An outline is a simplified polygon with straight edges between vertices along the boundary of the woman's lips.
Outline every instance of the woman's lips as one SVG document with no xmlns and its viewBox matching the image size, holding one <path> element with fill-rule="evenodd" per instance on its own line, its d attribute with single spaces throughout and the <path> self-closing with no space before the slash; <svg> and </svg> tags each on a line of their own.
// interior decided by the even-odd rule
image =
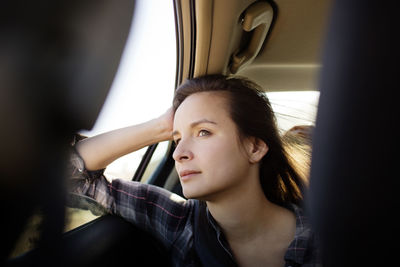
<svg viewBox="0 0 400 267">
<path fill-rule="evenodd" d="M 179 171 L 179 175 L 182 180 L 186 180 L 190 178 L 191 177 L 192 177 L 197 174 L 198 174 L 202 173 L 199 171 L 189 170 L 185 170 L 180 172 Z"/>
</svg>

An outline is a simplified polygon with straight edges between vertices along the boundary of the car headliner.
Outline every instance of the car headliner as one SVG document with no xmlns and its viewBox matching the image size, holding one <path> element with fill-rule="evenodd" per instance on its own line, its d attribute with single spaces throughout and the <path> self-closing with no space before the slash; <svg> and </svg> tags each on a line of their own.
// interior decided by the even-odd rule
<svg viewBox="0 0 400 267">
<path fill-rule="evenodd" d="M 270 91 L 318 90 L 317 79 L 320 68 L 320 57 L 325 31 L 326 22 L 329 17 L 330 0 L 308 0 L 300 1 L 276 0 L 275 3 L 270 1 L 273 11 L 273 21 L 259 54 L 256 59 L 235 74 L 248 77 Z M 261 1 L 247 0 L 238 1 L 224 0 L 205 0 L 197 1 L 193 4 L 189 1 L 176 1 L 176 5 L 180 6 L 180 12 L 177 16 L 178 24 L 182 24 L 183 28 L 178 34 L 178 49 L 180 53 L 178 72 L 178 82 L 191 76 L 218 73 L 230 74 L 229 65 L 233 53 L 238 50 L 244 38 L 252 38 L 245 34 L 240 22 L 243 14 L 250 4 Z M 195 21 L 190 19 L 191 12 L 195 14 Z M 192 68 L 188 67 L 192 63 Z"/>
</svg>

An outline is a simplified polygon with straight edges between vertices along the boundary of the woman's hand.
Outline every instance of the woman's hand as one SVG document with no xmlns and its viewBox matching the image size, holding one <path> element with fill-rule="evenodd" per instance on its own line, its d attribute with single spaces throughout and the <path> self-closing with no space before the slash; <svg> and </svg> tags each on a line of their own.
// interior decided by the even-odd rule
<svg viewBox="0 0 400 267">
<path fill-rule="evenodd" d="M 172 138 L 173 125 L 174 113 L 172 107 L 166 111 L 166 112 L 156 119 L 158 125 L 164 134 L 165 138 L 162 139 L 164 140 L 171 140 Z"/>
</svg>

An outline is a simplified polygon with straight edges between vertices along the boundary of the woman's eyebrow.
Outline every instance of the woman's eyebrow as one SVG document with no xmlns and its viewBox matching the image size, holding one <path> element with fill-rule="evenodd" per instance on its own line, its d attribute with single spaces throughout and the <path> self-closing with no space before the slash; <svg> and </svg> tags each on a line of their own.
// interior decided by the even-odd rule
<svg viewBox="0 0 400 267">
<path fill-rule="evenodd" d="M 207 123 L 214 124 L 216 125 L 217 123 L 213 121 L 211 121 L 207 119 L 203 119 L 193 122 L 190 124 L 191 128 L 193 128 L 198 125 L 200 124 Z"/>
<path fill-rule="evenodd" d="M 213 121 L 206 119 L 202 119 L 191 123 L 190 126 L 192 128 L 193 128 L 200 124 L 207 123 L 217 125 L 217 123 Z M 177 131 L 173 131 L 172 136 L 174 136 L 179 135 L 179 131 L 175 130 Z"/>
</svg>

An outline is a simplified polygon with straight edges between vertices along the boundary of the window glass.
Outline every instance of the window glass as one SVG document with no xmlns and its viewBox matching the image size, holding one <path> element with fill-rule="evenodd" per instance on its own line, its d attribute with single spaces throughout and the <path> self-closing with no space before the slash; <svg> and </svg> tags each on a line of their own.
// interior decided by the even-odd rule
<svg viewBox="0 0 400 267">
<path fill-rule="evenodd" d="M 140 0 L 136 2 L 134 17 L 130 32 L 121 60 L 120 65 L 107 98 L 93 129 L 80 132 L 86 136 L 93 136 L 105 132 L 143 122 L 161 115 L 171 106 L 175 83 L 176 61 L 176 45 L 173 6 L 173 1 L 145 0 Z M 121 178 L 131 180 L 147 148 L 137 151 L 117 159 L 106 168 L 105 173 L 106 179 Z M 97 217 L 87 210 L 67 208 L 66 232 Z M 161 153 L 167 151 L 159 145 L 151 163 L 151 167 L 161 160 Z"/>
<path fill-rule="evenodd" d="M 157 147 L 152 156 L 151 160 L 148 165 L 141 179 L 141 182 L 146 183 L 156 169 L 159 164 L 164 157 L 169 147 L 170 143 L 169 141 L 163 141 L 165 142 L 160 142 Z"/>
<path fill-rule="evenodd" d="M 134 20 L 121 61 L 118 71 L 109 94 L 93 129 L 82 133 L 87 136 L 91 136 L 112 130 L 143 122 L 158 116 L 167 110 L 172 104 L 175 83 L 176 65 L 176 44 L 173 5 L 173 1 L 145 0 L 136 1 L 136 8 L 134 16 Z M 104 173 L 108 179 L 119 178 L 131 180 L 147 148 L 144 148 L 120 158 L 109 165 Z"/>
<path fill-rule="evenodd" d="M 295 126 L 304 125 L 315 125 L 316 116 L 317 112 L 319 96 L 319 91 L 286 91 L 284 92 L 270 92 L 266 94 L 269 99 L 276 116 L 279 130 L 282 134 L 288 130 Z"/>
</svg>

